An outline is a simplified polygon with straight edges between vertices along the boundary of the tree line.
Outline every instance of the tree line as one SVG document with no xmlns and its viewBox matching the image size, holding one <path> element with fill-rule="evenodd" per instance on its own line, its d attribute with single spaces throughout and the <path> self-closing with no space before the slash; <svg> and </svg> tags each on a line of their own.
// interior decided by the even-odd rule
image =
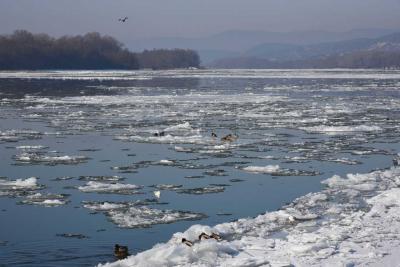
<svg viewBox="0 0 400 267">
<path fill-rule="evenodd" d="M 147 50 L 138 53 L 132 52 L 125 48 L 124 45 L 114 38 L 109 36 L 103 36 L 96 32 L 88 33 L 84 35 L 70 36 L 65 36 L 58 38 L 54 38 L 46 34 L 34 34 L 24 30 L 17 30 L 13 34 L 7 35 L 0 35 L 0 70 L 27 70 L 50 69 L 90 69 L 94 70 L 103 69 L 140 69 L 144 68 L 159 69 L 200 67 L 200 59 L 196 51 L 185 49 L 175 49 L 169 50 L 165 49 Z"/>
</svg>

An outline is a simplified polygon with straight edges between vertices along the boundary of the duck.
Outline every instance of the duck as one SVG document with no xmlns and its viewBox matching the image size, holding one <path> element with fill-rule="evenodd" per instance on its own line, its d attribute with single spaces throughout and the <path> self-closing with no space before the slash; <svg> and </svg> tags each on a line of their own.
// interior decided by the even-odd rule
<svg viewBox="0 0 400 267">
<path fill-rule="evenodd" d="M 206 239 L 210 239 L 212 238 L 218 241 L 221 241 L 222 239 L 223 238 L 219 235 L 215 233 L 213 233 L 210 235 L 207 234 L 203 232 L 199 235 L 199 240 Z"/>
<path fill-rule="evenodd" d="M 159 132 L 157 132 L 153 134 L 153 136 L 158 137 L 160 137 L 165 136 L 165 132 L 163 131 Z"/>
<path fill-rule="evenodd" d="M 216 133 L 214 132 L 212 132 L 211 135 L 211 137 L 216 138 L 218 137 Z"/>
<path fill-rule="evenodd" d="M 211 237 L 207 234 L 203 232 L 199 235 L 198 239 L 200 240 L 205 239 L 210 239 Z"/>
<path fill-rule="evenodd" d="M 229 134 L 221 138 L 221 141 L 226 142 L 235 142 L 233 141 L 237 140 L 238 136 L 231 134 Z"/>
<path fill-rule="evenodd" d="M 190 247 L 194 246 L 193 245 L 193 242 L 190 241 L 185 238 L 184 239 L 183 237 L 181 242 L 186 245 Z"/>
<path fill-rule="evenodd" d="M 128 251 L 128 247 L 126 246 L 121 246 L 117 244 L 114 247 L 114 254 L 116 258 L 120 259 L 124 259 L 128 257 L 129 255 Z"/>
</svg>

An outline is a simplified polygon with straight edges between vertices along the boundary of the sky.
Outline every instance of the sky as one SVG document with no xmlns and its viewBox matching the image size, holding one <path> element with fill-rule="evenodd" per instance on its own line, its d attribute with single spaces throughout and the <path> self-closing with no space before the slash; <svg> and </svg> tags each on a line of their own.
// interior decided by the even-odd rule
<svg viewBox="0 0 400 267">
<path fill-rule="evenodd" d="M 128 40 L 155 37 L 202 37 L 230 30 L 272 31 L 277 32 L 322 30 L 329 31 L 347 31 L 353 29 L 375 28 L 400 29 L 400 0 L 140 0 L 0 0 L 0 34 L 10 33 L 17 29 L 24 29 L 34 32 L 47 33 L 55 36 L 79 34 L 94 31 L 114 36 L 122 40 Z M 118 22 L 118 17 L 129 16 L 128 22 L 122 23 Z"/>
</svg>

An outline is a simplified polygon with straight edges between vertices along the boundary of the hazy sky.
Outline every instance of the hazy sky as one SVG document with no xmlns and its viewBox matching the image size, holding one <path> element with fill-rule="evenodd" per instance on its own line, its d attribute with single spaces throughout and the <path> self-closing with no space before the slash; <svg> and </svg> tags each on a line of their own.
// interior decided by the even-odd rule
<svg viewBox="0 0 400 267">
<path fill-rule="evenodd" d="M 122 40 L 130 40 L 144 37 L 173 36 L 192 37 L 203 36 L 233 29 L 275 31 L 318 30 L 345 31 L 356 28 L 383 28 L 400 29 L 400 0 L 140 0 L 0 0 L 0 33 L 10 33 L 16 29 L 25 29 L 35 32 L 45 32 L 53 35 L 74 34 L 96 31 L 114 36 Z M 129 20 L 123 24 L 117 21 L 118 17 L 128 16 Z"/>
</svg>

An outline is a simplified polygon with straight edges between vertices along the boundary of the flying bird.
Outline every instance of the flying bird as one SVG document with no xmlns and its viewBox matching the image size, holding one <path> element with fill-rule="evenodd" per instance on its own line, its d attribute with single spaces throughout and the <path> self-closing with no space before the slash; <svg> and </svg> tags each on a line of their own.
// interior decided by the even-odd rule
<svg viewBox="0 0 400 267">
<path fill-rule="evenodd" d="M 125 21 L 129 18 L 127 17 L 123 17 L 125 18 L 119 18 L 118 21 L 123 22 L 127 22 Z"/>
</svg>

